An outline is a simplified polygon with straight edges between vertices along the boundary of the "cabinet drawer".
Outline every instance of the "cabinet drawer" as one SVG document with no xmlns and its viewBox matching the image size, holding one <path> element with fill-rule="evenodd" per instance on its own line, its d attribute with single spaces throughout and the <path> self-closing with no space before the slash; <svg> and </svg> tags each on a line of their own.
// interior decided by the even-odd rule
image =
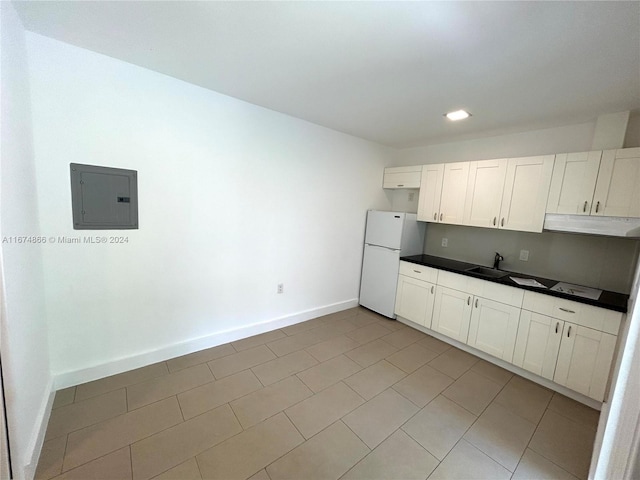
<svg viewBox="0 0 640 480">
<path fill-rule="evenodd" d="M 529 291 L 525 291 L 522 309 L 528 310 L 555 318 L 574 323 L 586 327 L 617 335 L 622 318 L 622 313 L 573 301 Z"/>
<path fill-rule="evenodd" d="M 438 270 L 433 268 L 421 265 L 416 264 L 409 262 L 401 261 L 400 263 L 399 274 L 407 276 L 413 278 L 433 283 L 437 283 L 438 275 Z"/>
<path fill-rule="evenodd" d="M 446 271 L 440 271 L 438 277 L 438 285 L 457 290 L 473 295 L 475 291 L 481 288 L 480 284 L 482 280 L 467 276 Z"/>
<path fill-rule="evenodd" d="M 419 188 L 421 179 L 421 166 L 415 167 L 397 167 L 385 168 L 383 183 L 383 188 Z"/>
<path fill-rule="evenodd" d="M 524 294 L 522 290 L 517 288 L 504 285 L 463 275 L 453 273 L 445 271 L 441 271 L 438 276 L 438 285 L 441 285 L 477 296 L 503 303 L 512 306 L 521 307 Z"/>
</svg>

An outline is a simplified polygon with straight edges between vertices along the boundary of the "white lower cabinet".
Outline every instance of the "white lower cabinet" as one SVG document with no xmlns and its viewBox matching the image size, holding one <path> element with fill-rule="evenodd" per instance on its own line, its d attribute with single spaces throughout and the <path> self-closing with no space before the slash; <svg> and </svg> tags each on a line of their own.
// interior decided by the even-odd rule
<svg viewBox="0 0 640 480">
<path fill-rule="evenodd" d="M 396 314 L 441 334 L 596 400 L 603 402 L 614 355 L 619 327 L 622 320 L 621 313 L 565 299 L 506 286 L 458 274 L 417 265 L 401 261 L 396 298 Z"/>
<path fill-rule="evenodd" d="M 616 336 L 596 330 L 571 323 L 565 322 L 554 378 L 555 382 L 599 401 L 603 401 L 605 393 L 616 343 Z"/>
<path fill-rule="evenodd" d="M 475 297 L 473 301 L 473 306 L 467 343 L 471 346 L 503 360 L 508 362 L 512 361 L 517 336 L 520 313 L 520 308 L 483 298 Z"/>
<path fill-rule="evenodd" d="M 518 366 L 596 400 L 603 401 L 614 355 L 618 331 L 622 317 L 620 313 L 559 298 L 526 291 L 524 298 L 513 363 Z"/>
<path fill-rule="evenodd" d="M 413 278 L 403 275 L 399 275 L 396 299 L 395 314 L 426 327 L 431 329 L 432 317 L 435 295 L 435 284 Z"/>
<path fill-rule="evenodd" d="M 432 324 L 432 329 L 449 337 L 464 343 L 466 343 L 470 324 L 472 295 L 463 292 L 438 285 L 436 288 L 434 310 Z"/>
<path fill-rule="evenodd" d="M 513 359 L 514 365 L 553 381 L 564 324 L 563 320 L 558 320 L 548 316 L 522 309 Z"/>
</svg>

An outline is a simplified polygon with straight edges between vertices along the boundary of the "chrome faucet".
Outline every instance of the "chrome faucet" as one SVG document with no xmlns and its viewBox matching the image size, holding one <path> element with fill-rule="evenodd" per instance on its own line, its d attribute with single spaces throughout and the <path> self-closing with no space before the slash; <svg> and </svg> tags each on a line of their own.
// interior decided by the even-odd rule
<svg viewBox="0 0 640 480">
<path fill-rule="evenodd" d="M 493 268 L 495 269 L 499 269 L 499 263 L 504 260 L 504 257 L 497 252 L 495 254 Z"/>
</svg>

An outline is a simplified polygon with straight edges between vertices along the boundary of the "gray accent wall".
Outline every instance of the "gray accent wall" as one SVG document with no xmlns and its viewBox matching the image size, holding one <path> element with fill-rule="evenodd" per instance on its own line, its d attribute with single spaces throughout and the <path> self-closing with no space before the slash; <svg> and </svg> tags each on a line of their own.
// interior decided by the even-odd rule
<svg viewBox="0 0 640 480">
<path fill-rule="evenodd" d="M 424 253 L 488 266 L 492 265 L 495 252 L 500 252 L 505 259 L 501 264 L 501 269 L 533 275 L 628 294 L 632 285 L 634 270 L 640 250 L 640 240 L 610 237 L 546 232 L 538 233 L 516 232 L 463 226 L 428 223 L 426 235 Z M 519 260 L 520 250 L 529 250 L 529 261 Z M 442 238 L 447 238 L 448 247 L 442 247 Z"/>
</svg>

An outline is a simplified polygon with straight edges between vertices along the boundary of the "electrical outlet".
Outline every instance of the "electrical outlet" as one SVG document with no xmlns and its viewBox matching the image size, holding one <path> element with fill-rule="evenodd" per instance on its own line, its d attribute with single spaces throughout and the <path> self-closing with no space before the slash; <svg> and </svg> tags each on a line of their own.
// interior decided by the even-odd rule
<svg viewBox="0 0 640 480">
<path fill-rule="evenodd" d="M 277 292 L 278 294 L 282 294 L 283 292 L 283 287 L 284 289 L 283 283 L 279 283 L 277 286 Z"/>
<path fill-rule="evenodd" d="M 521 250 L 520 252 L 519 259 L 522 261 L 528 261 L 529 257 L 529 251 L 527 250 Z"/>
<path fill-rule="evenodd" d="M 415 193 L 414 192 L 410 192 L 408 195 L 408 201 L 413 202 L 411 201 L 415 201 L 414 200 Z"/>
<path fill-rule="evenodd" d="M 444 237 L 442 239 L 441 246 L 444 247 L 448 247 L 448 238 Z"/>
</svg>

